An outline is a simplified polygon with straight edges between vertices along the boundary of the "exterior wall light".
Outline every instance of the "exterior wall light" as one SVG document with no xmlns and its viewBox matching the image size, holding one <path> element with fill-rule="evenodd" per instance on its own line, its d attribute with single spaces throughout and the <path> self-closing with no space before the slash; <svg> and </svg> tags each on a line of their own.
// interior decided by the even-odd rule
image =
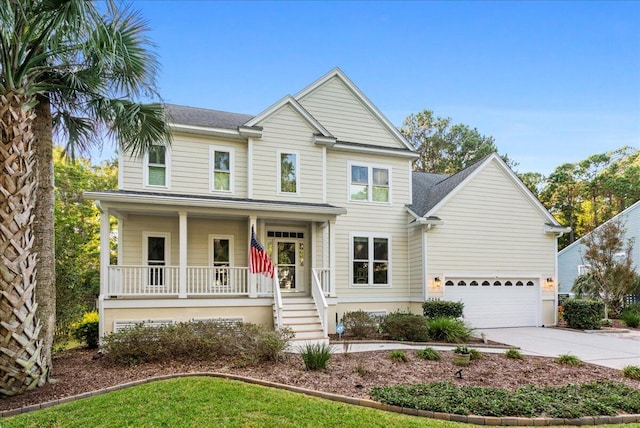
<svg viewBox="0 0 640 428">
<path fill-rule="evenodd" d="M 553 288 L 554 284 L 553 278 L 551 277 L 547 277 L 546 280 L 546 286 L 549 288 Z"/>
<path fill-rule="evenodd" d="M 435 276 L 433 280 L 433 283 L 434 287 L 439 288 L 441 285 L 441 281 L 439 276 Z"/>
</svg>

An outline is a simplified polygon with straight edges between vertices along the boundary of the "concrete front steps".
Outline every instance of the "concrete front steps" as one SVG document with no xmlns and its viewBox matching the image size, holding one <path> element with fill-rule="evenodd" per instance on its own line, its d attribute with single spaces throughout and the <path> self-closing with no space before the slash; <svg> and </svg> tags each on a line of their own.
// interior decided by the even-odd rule
<svg viewBox="0 0 640 428">
<path fill-rule="evenodd" d="M 295 337 L 291 341 L 292 348 L 301 348 L 307 344 L 316 343 L 323 343 L 328 345 L 329 339 L 324 333 L 322 327 L 321 320 L 312 297 L 306 296 L 288 296 L 283 293 L 282 302 L 283 300 L 282 316 L 283 326 L 290 328 L 295 333 Z M 276 313 L 274 304 L 274 321 Z"/>
</svg>

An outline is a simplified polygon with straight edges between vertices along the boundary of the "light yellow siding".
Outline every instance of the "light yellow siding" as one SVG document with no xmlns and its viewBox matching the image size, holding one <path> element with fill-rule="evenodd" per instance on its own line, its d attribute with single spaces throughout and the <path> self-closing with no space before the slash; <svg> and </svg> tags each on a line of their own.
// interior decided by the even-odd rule
<svg viewBox="0 0 640 428">
<path fill-rule="evenodd" d="M 339 78 L 335 77 L 299 100 L 300 104 L 316 118 L 330 133 L 341 141 L 365 143 L 388 147 L 405 147 L 392 134 L 373 114 L 365 105 L 361 103 Z"/>
<path fill-rule="evenodd" d="M 123 234 L 121 251 L 123 259 L 121 262 L 124 265 L 146 265 L 146 255 L 143 255 L 143 235 L 145 232 L 152 233 L 169 233 L 171 249 L 170 252 L 170 259 L 168 265 L 175 266 L 179 265 L 179 246 L 178 223 L 178 217 L 166 216 L 149 216 L 129 215 L 122 225 Z"/>
<path fill-rule="evenodd" d="M 405 205 L 410 201 L 409 176 L 408 164 L 411 160 L 373 155 L 356 154 L 329 150 L 327 157 L 327 193 L 328 203 L 347 208 L 348 214 L 337 217 L 335 234 L 336 286 L 338 297 L 409 297 L 408 242 Z M 390 252 L 391 262 L 391 287 L 379 287 L 355 288 L 351 286 L 350 269 L 350 234 L 354 232 L 388 234 L 391 238 L 392 248 Z M 349 202 L 349 190 L 350 184 L 349 161 L 365 165 L 369 164 L 384 165 L 391 169 L 391 204 Z"/>
<path fill-rule="evenodd" d="M 423 264 L 423 226 L 416 226 L 407 228 L 408 238 L 408 254 L 411 296 L 419 298 L 424 298 Z M 407 224 L 414 218 L 413 217 L 407 216 Z"/>
<path fill-rule="evenodd" d="M 174 139 L 170 152 L 169 189 L 147 187 L 144 181 L 144 162 L 142 158 L 132 158 L 125 155 L 121 164 L 123 181 L 122 190 L 139 191 L 145 190 L 179 194 L 231 196 L 243 198 L 247 196 L 247 142 L 214 137 L 204 137 L 182 134 L 175 134 Z M 233 192 L 210 192 L 210 146 L 222 148 L 229 148 L 233 150 Z"/>
<path fill-rule="evenodd" d="M 296 112 L 290 106 L 286 105 L 258 125 L 264 126 L 263 137 L 255 141 L 253 147 L 253 198 L 295 202 L 322 202 L 322 148 L 314 145 L 313 140 L 314 129 Z M 278 150 L 295 152 L 299 155 L 298 190 L 299 195 L 278 194 L 278 184 L 280 177 L 277 176 L 278 166 Z"/>
<path fill-rule="evenodd" d="M 506 276 L 516 274 L 542 276 L 554 276 L 555 266 L 554 235 L 544 233 L 544 224 L 548 221 L 524 192 L 515 185 L 501 168 L 493 161 L 455 194 L 435 214 L 443 220 L 445 224 L 435 227 L 427 233 L 428 245 L 428 277 L 439 275 L 457 276 L 463 273 L 470 275 Z"/>
</svg>

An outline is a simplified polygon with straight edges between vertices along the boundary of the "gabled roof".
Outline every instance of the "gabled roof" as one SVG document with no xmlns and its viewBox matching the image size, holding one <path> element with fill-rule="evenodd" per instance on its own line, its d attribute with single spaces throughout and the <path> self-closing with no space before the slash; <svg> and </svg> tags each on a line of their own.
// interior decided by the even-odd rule
<svg viewBox="0 0 640 428">
<path fill-rule="evenodd" d="M 254 117 L 252 115 L 200 108 L 184 106 L 172 104 L 164 104 L 165 108 L 170 117 L 170 122 L 176 124 L 197 126 L 235 130 L 242 125 Z"/>
<path fill-rule="evenodd" d="M 602 227 L 606 224 L 616 220 L 628 214 L 637 209 L 640 216 L 640 199 L 638 201 L 600 225 L 589 233 L 583 236 L 558 252 L 558 256 L 559 255 L 578 245 L 581 245 L 583 240 L 587 237 Z"/>
<path fill-rule="evenodd" d="M 294 95 L 295 100 L 301 100 L 333 78 L 338 78 L 354 95 L 394 137 L 409 150 L 415 151 L 414 147 L 408 142 L 404 136 L 369 99 L 347 76 L 340 68 L 336 67 Z"/>
<path fill-rule="evenodd" d="M 412 177 L 413 181 L 413 204 L 406 208 L 420 217 L 428 217 L 434 215 L 436 211 L 469 182 L 483 169 L 492 162 L 496 162 L 505 171 L 507 175 L 534 204 L 547 220 L 550 227 L 550 232 L 561 231 L 566 231 L 551 214 L 531 192 L 497 153 L 489 155 L 454 175 L 448 177 L 443 175 L 414 172 Z"/>
<path fill-rule="evenodd" d="M 279 110 L 286 105 L 288 105 L 292 108 L 313 128 L 321 135 L 327 137 L 332 137 L 332 135 L 293 97 L 291 95 L 287 95 L 259 114 L 246 122 L 243 126 L 255 126 Z"/>
</svg>

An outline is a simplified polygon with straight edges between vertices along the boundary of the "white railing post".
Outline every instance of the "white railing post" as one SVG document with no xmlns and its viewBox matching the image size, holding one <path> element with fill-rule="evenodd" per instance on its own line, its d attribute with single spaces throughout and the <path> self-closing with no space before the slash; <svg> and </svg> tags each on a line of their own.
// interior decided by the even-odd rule
<svg viewBox="0 0 640 428">
<path fill-rule="evenodd" d="M 328 337 L 328 304 L 324 295 L 316 269 L 312 269 L 312 296 L 318 313 L 320 317 L 324 337 Z"/>
<path fill-rule="evenodd" d="M 187 298 L 187 213 L 183 211 L 179 211 L 179 263 L 178 286 L 178 298 Z"/>
<path fill-rule="evenodd" d="M 274 273 L 273 284 L 274 296 L 274 300 L 276 315 L 276 322 L 275 328 L 278 329 L 283 326 L 282 315 L 283 304 L 282 299 L 279 283 L 277 271 Z"/>
<path fill-rule="evenodd" d="M 335 282 L 336 263 L 335 256 L 336 247 L 335 240 L 335 220 L 328 220 L 329 246 L 329 267 L 330 271 L 329 278 L 329 297 L 336 297 Z"/>
</svg>

